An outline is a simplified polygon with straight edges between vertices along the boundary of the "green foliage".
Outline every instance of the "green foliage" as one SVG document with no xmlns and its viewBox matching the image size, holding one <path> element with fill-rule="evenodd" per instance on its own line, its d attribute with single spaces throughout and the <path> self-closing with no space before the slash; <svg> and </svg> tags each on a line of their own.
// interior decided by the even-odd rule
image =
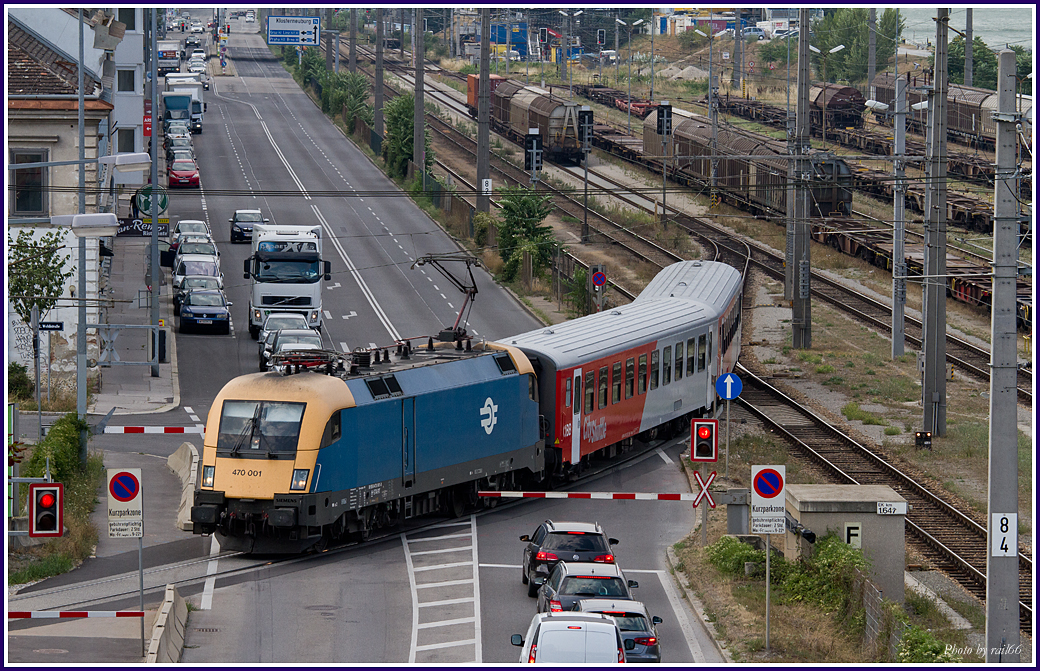
<svg viewBox="0 0 1040 671">
<path fill-rule="evenodd" d="M 8 395 L 15 400 L 28 400 L 32 398 L 35 390 L 34 382 L 28 377 L 26 366 L 11 361 L 8 365 Z"/>
<path fill-rule="evenodd" d="M 698 33 L 691 29 L 678 34 L 678 39 L 680 46 L 684 53 L 692 52 L 707 46 L 707 36 Z"/>
<path fill-rule="evenodd" d="M 32 307 L 37 306 L 41 320 L 55 304 L 64 291 L 65 283 L 73 274 L 73 270 L 62 271 L 70 255 L 61 253 L 62 232 L 54 231 L 36 238 L 30 230 L 21 229 L 16 240 L 8 239 L 9 254 L 7 278 L 12 307 L 26 324 L 30 324 Z"/>
<path fill-rule="evenodd" d="M 579 267 L 575 269 L 574 276 L 567 286 L 566 297 L 568 301 L 576 307 L 577 312 L 581 315 L 589 314 L 591 310 L 590 297 L 587 288 L 588 277 L 587 270 Z"/>
<path fill-rule="evenodd" d="M 998 62 L 997 55 L 980 37 L 974 37 L 972 54 L 973 68 L 973 87 L 995 90 L 998 72 Z M 958 35 L 949 43 L 948 60 L 949 79 L 951 83 L 964 84 L 965 40 L 963 36 Z M 1019 45 L 1008 46 L 1016 55 L 1016 77 L 1022 80 L 1033 71 L 1032 64 L 1032 54 Z M 929 60 L 934 65 L 934 57 Z"/>
<path fill-rule="evenodd" d="M 69 413 L 60 418 L 53 424 L 45 437 L 36 445 L 28 461 L 23 467 L 24 477 L 42 477 L 46 469 L 46 459 L 50 456 L 50 468 L 55 481 L 64 482 L 71 478 L 80 471 L 79 448 L 80 431 L 88 429 L 87 423 L 79 419 L 76 413 Z"/>
<path fill-rule="evenodd" d="M 898 646 L 897 661 L 901 663 L 957 663 L 963 661 L 960 656 L 952 652 L 947 652 L 945 644 L 928 631 L 915 625 L 912 625 L 905 630 Z"/>
<path fill-rule="evenodd" d="M 395 178 L 403 178 L 407 173 L 408 161 L 413 158 L 414 103 L 414 95 L 402 93 L 384 105 L 385 133 L 383 151 L 388 174 Z M 434 158 L 429 130 L 425 128 L 425 163 L 427 172 L 432 169 Z"/>
<path fill-rule="evenodd" d="M 482 212 L 475 212 L 473 217 L 474 242 L 479 247 L 485 247 L 488 243 L 488 239 L 491 226 L 494 220 L 490 214 Z"/>
<path fill-rule="evenodd" d="M 883 425 L 886 423 L 869 412 L 861 410 L 857 403 L 851 402 L 842 407 L 842 413 L 849 421 L 860 421 L 866 425 Z"/>
<path fill-rule="evenodd" d="M 706 548 L 706 555 L 709 562 L 721 571 L 732 575 L 743 576 L 745 562 L 765 563 L 765 552 L 754 548 L 750 545 L 742 542 L 731 536 L 724 536 Z"/>
<path fill-rule="evenodd" d="M 854 568 L 866 568 L 867 563 L 861 551 L 843 542 L 835 536 L 826 536 L 816 541 L 812 556 L 797 562 L 790 563 L 790 569 L 781 581 L 784 602 L 805 602 L 825 607 L 833 607 L 843 602 L 848 596 Z"/>
<path fill-rule="evenodd" d="M 475 74 L 479 73 L 477 67 L 471 64 L 468 64 L 459 69 L 459 73 L 463 75 Z"/>
<path fill-rule="evenodd" d="M 8 580 L 9 584 L 17 585 L 41 580 L 70 571 L 74 566 L 74 561 L 68 553 L 60 552 L 43 557 L 40 561 L 32 563 L 20 570 L 11 574 Z"/>
<path fill-rule="evenodd" d="M 542 195 L 525 187 L 502 188 L 500 198 L 502 222 L 498 233 L 499 253 L 506 265 L 504 269 L 504 276 L 508 281 L 513 279 L 518 275 L 524 251 L 531 254 L 534 274 L 538 275 L 541 270 L 550 266 L 558 245 L 551 227 L 541 223 L 553 208 L 550 196 Z"/>
</svg>

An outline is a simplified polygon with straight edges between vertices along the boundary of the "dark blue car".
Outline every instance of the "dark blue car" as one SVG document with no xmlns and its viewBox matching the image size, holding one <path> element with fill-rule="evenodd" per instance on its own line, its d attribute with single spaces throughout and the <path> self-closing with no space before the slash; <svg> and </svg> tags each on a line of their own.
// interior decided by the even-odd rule
<svg viewBox="0 0 1040 671">
<path fill-rule="evenodd" d="M 230 331 L 230 308 L 232 303 L 228 302 L 224 292 L 220 290 L 201 289 L 188 292 L 181 302 L 180 313 L 180 332 L 184 333 L 191 329 L 212 329 L 227 335 Z"/>
</svg>

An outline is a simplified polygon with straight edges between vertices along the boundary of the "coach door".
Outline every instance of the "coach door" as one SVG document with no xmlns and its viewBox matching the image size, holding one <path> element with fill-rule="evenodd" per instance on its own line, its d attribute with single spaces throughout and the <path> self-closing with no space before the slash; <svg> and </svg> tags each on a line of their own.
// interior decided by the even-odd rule
<svg viewBox="0 0 1040 671">
<path fill-rule="evenodd" d="M 581 368 L 574 370 L 572 384 L 572 403 L 571 454 L 570 462 L 576 465 L 580 460 L 581 415 L 582 399 L 582 373 Z"/>
<path fill-rule="evenodd" d="M 415 402 L 414 398 L 402 398 L 402 479 L 404 488 L 413 487 L 415 476 L 415 451 L 414 410 Z"/>
</svg>

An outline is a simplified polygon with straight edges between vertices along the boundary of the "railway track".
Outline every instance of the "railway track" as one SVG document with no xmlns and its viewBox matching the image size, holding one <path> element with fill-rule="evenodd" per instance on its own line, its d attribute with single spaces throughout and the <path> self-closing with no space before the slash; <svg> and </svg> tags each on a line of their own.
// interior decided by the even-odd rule
<svg viewBox="0 0 1040 671">
<path fill-rule="evenodd" d="M 857 443 L 834 427 L 826 419 L 815 414 L 740 364 L 744 388 L 737 401 L 772 430 L 785 438 L 799 453 L 837 482 L 847 484 L 886 484 L 908 501 L 910 508 L 906 518 L 906 529 L 915 547 L 983 602 L 986 596 L 987 534 L 986 528 L 933 494 L 911 474 L 900 469 L 869 449 Z M 1031 635 L 1032 617 L 1032 559 L 1019 550 L 1020 628 Z"/>
</svg>

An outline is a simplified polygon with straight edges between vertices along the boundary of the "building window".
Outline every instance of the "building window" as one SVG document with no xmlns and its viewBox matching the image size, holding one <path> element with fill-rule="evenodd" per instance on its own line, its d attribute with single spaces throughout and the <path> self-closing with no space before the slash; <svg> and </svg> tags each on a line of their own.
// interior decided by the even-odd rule
<svg viewBox="0 0 1040 671">
<path fill-rule="evenodd" d="M 136 31 L 136 8 L 119 8 L 117 18 L 118 21 L 125 24 L 127 31 Z"/>
<path fill-rule="evenodd" d="M 131 153 L 136 151 L 135 144 L 135 130 L 132 128 L 128 129 L 117 129 L 117 152 L 122 153 Z"/>
<path fill-rule="evenodd" d="M 117 92 L 127 92 L 131 93 L 135 92 L 135 71 L 132 69 L 121 69 L 117 71 Z"/>
<path fill-rule="evenodd" d="M 13 194 L 13 214 L 47 214 L 47 203 L 45 195 L 47 172 L 41 167 L 15 170 L 12 184 Z M 12 164 L 27 163 L 37 163 L 47 161 L 47 152 L 42 150 L 11 151 L 11 160 Z"/>
</svg>

